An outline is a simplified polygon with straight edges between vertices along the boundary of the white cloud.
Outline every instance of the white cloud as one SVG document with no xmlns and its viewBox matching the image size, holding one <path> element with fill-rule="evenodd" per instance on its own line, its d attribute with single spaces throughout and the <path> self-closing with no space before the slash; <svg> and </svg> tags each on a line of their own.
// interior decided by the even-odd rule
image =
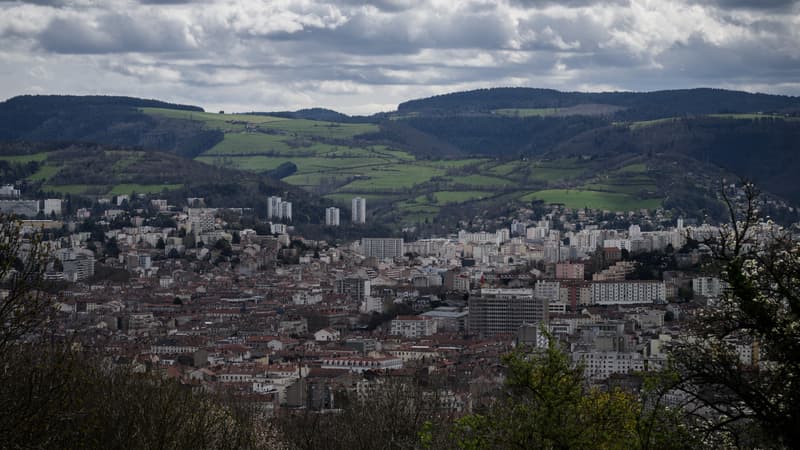
<svg viewBox="0 0 800 450">
<path fill-rule="evenodd" d="M 376 112 L 411 98 L 476 87 L 528 85 L 573 90 L 644 90 L 700 86 L 718 86 L 799 95 L 800 87 L 800 6 L 789 0 L 716 0 L 704 3 L 696 0 L 513 0 L 498 2 L 491 0 L 381 0 L 367 4 L 350 0 L 149 0 L 0 2 L 0 98 L 33 92 L 126 94 L 197 104 L 212 109 L 248 111 L 324 106 L 350 113 Z"/>
</svg>

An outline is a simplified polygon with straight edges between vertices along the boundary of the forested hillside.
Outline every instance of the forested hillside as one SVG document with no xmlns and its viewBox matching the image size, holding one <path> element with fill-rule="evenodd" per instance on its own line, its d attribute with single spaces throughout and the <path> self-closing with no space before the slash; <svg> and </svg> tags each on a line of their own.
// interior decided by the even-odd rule
<svg viewBox="0 0 800 450">
<path fill-rule="evenodd" d="M 706 88 L 639 93 L 631 92 L 610 92 L 598 93 L 564 92 L 547 89 L 521 88 L 492 88 L 447 94 L 405 102 L 398 105 L 398 113 L 449 114 L 472 112 L 489 112 L 500 109 L 518 108 L 523 109 L 541 109 L 564 108 L 585 104 L 604 104 L 624 107 L 614 115 L 619 120 L 647 120 L 675 116 L 722 113 L 773 112 L 800 112 L 800 99 L 793 97 L 749 93 Z"/>
<path fill-rule="evenodd" d="M 19 96 L 0 104 L 0 140 L 12 140 L 102 143 L 111 145 L 161 150 L 184 156 L 192 157 L 222 140 L 223 134 L 216 130 L 205 129 L 200 123 L 146 115 L 138 108 L 155 107 L 185 111 L 202 112 L 202 108 L 127 97 L 95 96 Z"/>
<path fill-rule="evenodd" d="M 800 98 L 709 89 L 649 92 L 580 93 L 528 88 L 498 88 L 448 94 L 401 103 L 397 111 L 357 117 L 318 107 L 291 112 L 231 114 L 204 112 L 201 108 L 123 97 L 22 96 L 0 103 L 0 140 L 14 143 L 12 147 L 0 148 L 0 173 L 5 181 L 34 186 L 44 192 L 103 195 L 134 187 L 139 190 L 203 196 L 262 208 L 261 195 L 283 189 L 295 199 L 323 197 L 347 210 L 353 196 L 369 199 L 370 221 L 395 226 L 454 223 L 481 214 L 502 214 L 496 206 L 539 201 L 614 211 L 663 207 L 688 217 L 718 217 L 723 210 L 716 194 L 721 179 L 745 177 L 793 204 L 800 203 L 800 188 L 793 179 L 800 166 Z M 296 202 L 296 216 L 318 221 L 322 213 L 305 207 Z M 124 157 L 82 145 L 88 143 L 130 152 Z M 168 153 L 194 160 L 170 159 L 140 151 Z M 74 142 L 80 144 L 77 152 L 64 151 Z M 206 173 L 214 166 L 225 170 Z M 214 197 L 222 191 L 234 194 Z"/>
</svg>

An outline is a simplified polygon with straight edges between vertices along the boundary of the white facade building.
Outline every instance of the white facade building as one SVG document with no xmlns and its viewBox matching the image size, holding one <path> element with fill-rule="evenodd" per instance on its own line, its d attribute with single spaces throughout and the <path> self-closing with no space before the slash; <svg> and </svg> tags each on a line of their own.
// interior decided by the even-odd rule
<svg viewBox="0 0 800 450">
<path fill-rule="evenodd" d="M 340 212 L 339 208 L 334 207 L 330 207 L 325 209 L 325 222 L 326 226 L 340 226 Z"/>
<path fill-rule="evenodd" d="M 403 238 L 362 238 L 361 246 L 361 250 L 366 257 L 374 257 L 380 259 L 389 259 L 403 256 Z"/>
<path fill-rule="evenodd" d="M 60 216 L 62 212 L 62 199 L 44 199 L 44 205 L 43 212 L 46 216 L 50 216 L 51 214 L 55 214 L 56 216 Z"/>
<path fill-rule="evenodd" d="M 640 353 L 628 352 L 587 352 L 574 352 L 572 356 L 575 362 L 580 362 L 584 365 L 585 377 L 592 379 L 603 379 L 607 378 L 613 374 L 626 374 L 632 372 L 639 372 L 645 370 L 645 363 L 644 359 Z"/>
<path fill-rule="evenodd" d="M 391 322 L 390 334 L 403 336 L 407 338 L 416 338 L 424 336 L 431 336 L 437 332 L 437 322 L 433 318 L 425 316 L 399 316 Z"/>
<path fill-rule="evenodd" d="M 281 197 L 275 196 L 269 196 L 267 204 L 267 218 L 280 218 L 280 210 L 282 201 Z"/>
<path fill-rule="evenodd" d="M 366 221 L 366 199 L 360 197 L 356 197 L 352 199 L 351 210 L 351 219 L 352 223 L 360 224 L 364 224 Z"/>
<path fill-rule="evenodd" d="M 635 304 L 662 303 L 666 302 L 666 286 L 664 282 L 654 281 L 621 281 L 617 282 L 595 282 L 591 283 L 591 303 L 598 305 L 616 305 Z"/>
<path fill-rule="evenodd" d="M 279 218 L 282 219 L 292 221 L 292 202 L 282 201 L 279 206 L 280 210 Z"/>
</svg>

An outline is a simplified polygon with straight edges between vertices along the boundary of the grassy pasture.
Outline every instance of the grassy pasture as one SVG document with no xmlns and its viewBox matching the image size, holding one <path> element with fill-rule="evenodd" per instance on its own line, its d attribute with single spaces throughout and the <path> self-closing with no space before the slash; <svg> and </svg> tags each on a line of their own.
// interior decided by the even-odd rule
<svg viewBox="0 0 800 450">
<path fill-rule="evenodd" d="M 442 176 L 443 170 L 432 167 L 418 165 L 400 164 L 388 164 L 390 165 L 377 166 L 364 173 L 369 179 L 356 180 L 340 189 L 342 191 L 365 192 L 380 190 L 387 190 L 409 188 L 427 181 L 436 176 Z"/>
<path fill-rule="evenodd" d="M 513 185 L 513 182 L 502 178 L 491 176 L 474 174 L 465 176 L 453 177 L 447 178 L 455 185 L 459 185 L 482 188 L 500 188 Z"/>
<path fill-rule="evenodd" d="M 486 191 L 438 191 L 431 194 L 433 198 L 434 202 L 430 202 L 427 195 L 421 195 L 415 198 L 415 201 L 420 204 L 428 203 L 429 204 L 441 205 L 459 203 L 491 197 L 494 193 Z"/>
<path fill-rule="evenodd" d="M 134 192 L 139 193 L 144 193 L 153 194 L 162 192 L 164 190 L 174 190 L 182 188 L 184 184 L 156 184 L 152 185 L 132 184 L 120 184 L 113 187 L 108 193 L 108 195 L 115 195 L 130 194 Z"/>
<path fill-rule="evenodd" d="M 791 121 L 800 121 L 800 117 L 793 117 L 776 114 L 743 113 L 737 114 L 710 114 L 709 117 L 738 120 L 750 120 L 769 119 L 773 119 Z"/>
<path fill-rule="evenodd" d="M 41 152 L 41 153 L 18 155 L 0 155 L 0 161 L 6 161 L 10 163 L 27 163 L 32 161 L 41 162 L 47 159 L 48 152 Z"/>
<path fill-rule="evenodd" d="M 202 155 L 206 156 L 236 154 L 263 153 L 272 152 L 287 152 L 291 150 L 288 144 L 284 141 L 285 138 L 279 135 L 273 135 L 261 133 L 226 133 L 223 140 Z"/>
<path fill-rule="evenodd" d="M 492 111 L 494 114 L 511 117 L 544 117 L 559 114 L 559 108 L 503 108 L 501 109 L 496 109 Z"/>
<path fill-rule="evenodd" d="M 54 176 L 61 168 L 61 167 L 50 165 L 45 164 L 40 166 L 36 173 L 30 175 L 27 179 L 31 181 L 45 181 Z"/>
<path fill-rule="evenodd" d="M 104 193 L 108 190 L 108 186 L 99 186 L 75 184 L 75 185 L 42 185 L 42 191 L 50 191 L 65 194 L 73 194 L 77 195 L 89 193 L 91 191 L 95 192 L 99 194 Z"/>
<path fill-rule="evenodd" d="M 549 203 L 561 203 L 571 208 L 582 208 L 586 207 L 590 208 L 617 211 L 622 211 L 635 210 L 645 208 L 650 209 L 654 209 L 660 206 L 662 201 L 661 199 L 640 199 L 628 194 L 620 193 L 592 191 L 588 190 L 557 189 L 539 191 L 527 194 L 520 198 L 523 201 L 531 201 L 535 199 L 539 199 Z"/>
</svg>

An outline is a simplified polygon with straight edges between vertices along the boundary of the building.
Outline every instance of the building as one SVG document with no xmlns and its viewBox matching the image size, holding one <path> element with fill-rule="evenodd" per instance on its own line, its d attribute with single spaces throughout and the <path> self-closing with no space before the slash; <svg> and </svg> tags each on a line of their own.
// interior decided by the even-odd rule
<svg viewBox="0 0 800 450">
<path fill-rule="evenodd" d="M 334 207 L 330 207 L 325 209 L 325 222 L 326 226 L 340 226 L 340 212 L 339 208 Z"/>
<path fill-rule="evenodd" d="M 425 336 L 431 336 L 437 332 L 437 322 L 434 318 L 426 316 L 399 316 L 391 321 L 390 334 L 395 335 L 400 335 L 407 338 L 417 338 Z"/>
<path fill-rule="evenodd" d="M 156 209 L 159 211 L 166 211 L 168 208 L 168 204 L 167 200 L 163 199 L 152 199 L 151 201 L 151 205 Z"/>
<path fill-rule="evenodd" d="M 362 254 L 367 257 L 374 257 L 380 259 L 389 259 L 403 256 L 403 238 L 362 238 L 361 247 Z"/>
<path fill-rule="evenodd" d="M 546 298 L 536 298 L 533 289 L 483 289 L 472 294 L 469 299 L 469 314 L 468 321 L 470 333 L 478 334 L 484 336 L 506 333 L 516 333 L 522 324 L 534 324 L 548 321 L 548 302 Z"/>
<path fill-rule="evenodd" d="M 391 357 L 365 358 L 346 357 L 341 358 L 326 358 L 321 360 L 321 369 L 334 369 L 347 370 L 351 372 L 361 373 L 367 371 L 372 371 L 400 369 L 404 366 L 401 358 Z"/>
<path fill-rule="evenodd" d="M 188 222 L 190 225 L 192 232 L 196 234 L 212 231 L 215 229 L 216 222 L 215 219 L 216 210 L 209 208 L 188 208 Z"/>
<path fill-rule="evenodd" d="M 92 252 L 87 250 L 75 250 L 69 249 L 61 254 L 63 268 L 64 278 L 68 281 L 74 282 L 87 279 L 94 275 L 95 264 L 95 260 Z"/>
<path fill-rule="evenodd" d="M 353 300 L 361 301 L 370 296 L 371 294 L 371 284 L 368 278 L 357 277 L 346 277 L 335 280 L 335 290 L 337 294 L 343 294 Z"/>
<path fill-rule="evenodd" d="M 15 199 L 18 199 L 21 195 L 21 191 L 13 186 L 9 184 L 7 185 L 0 186 L 0 197 Z"/>
<path fill-rule="evenodd" d="M 281 201 L 279 205 L 279 218 L 290 221 L 292 220 L 292 203 L 285 201 Z"/>
<path fill-rule="evenodd" d="M 707 298 L 719 298 L 728 287 L 728 285 L 725 281 L 715 277 L 698 277 L 692 279 L 692 290 L 694 295 Z"/>
<path fill-rule="evenodd" d="M 643 357 L 640 353 L 630 352 L 606 351 L 579 351 L 572 354 L 573 361 L 582 363 L 584 370 L 584 375 L 588 378 L 596 380 L 607 378 L 613 374 L 627 374 L 631 372 L 641 372 L 645 370 L 645 362 Z"/>
<path fill-rule="evenodd" d="M 534 287 L 534 295 L 539 298 L 547 299 L 550 303 L 558 302 L 560 299 L 560 282 L 549 280 L 537 280 Z"/>
<path fill-rule="evenodd" d="M 356 197 L 352 199 L 351 222 L 357 224 L 364 224 L 366 221 L 366 199 L 360 197 Z"/>
<path fill-rule="evenodd" d="M 591 285 L 591 303 L 598 305 L 613 305 L 666 303 L 666 284 L 662 281 L 620 281 L 618 282 L 593 282 Z"/>
<path fill-rule="evenodd" d="M 324 328 L 319 330 L 314 333 L 314 337 L 315 341 L 320 342 L 324 342 L 335 341 L 339 340 L 340 336 L 340 331 L 330 328 Z"/>
<path fill-rule="evenodd" d="M 556 266 L 556 279 L 567 279 L 584 280 L 584 272 L 585 268 L 583 264 L 569 263 L 557 263 Z"/>
<path fill-rule="evenodd" d="M 10 214 L 18 216 L 23 216 L 33 218 L 39 214 L 39 202 L 36 200 L 0 200 L 0 211 L 6 214 Z"/>
<path fill-rule="evenodd" d="M 467 327 L 468 311 L 462 311 L 455 307 L 448 307 L 444 306 L 421 314 L 421 316 L 432 318 L 436 321 L 436 326 L 437 332 L 464 332 Z"/>
<path fill-rule="evenodd" d="M 280 218 L 282 198 L 281 197 L 273 196 L 268 197 L 267 210 L 267 218 Z"/>
<path fill-rule="evenodd" d="M 43 211 L 46 216 L 56 215 L 57 216 L 61 216 L 62 210 L 62 199 L 45 199 L 43 205 Z"/>
</svg>

